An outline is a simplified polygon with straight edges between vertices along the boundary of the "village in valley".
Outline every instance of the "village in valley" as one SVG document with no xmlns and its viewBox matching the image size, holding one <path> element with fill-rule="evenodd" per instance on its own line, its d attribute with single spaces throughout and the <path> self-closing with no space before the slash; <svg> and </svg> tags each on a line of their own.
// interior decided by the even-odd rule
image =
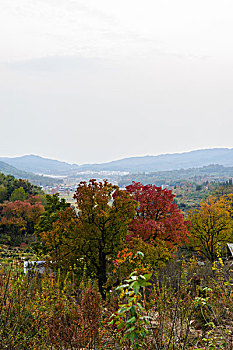
<svg viewBox="0 0 233 350">
<path fill-rule="evenodd" d="M 52 175 L 52 169 L 48 169 L 49 176 L 38 172 L 38 167 L 34 170 L 37 177 L 31 181 L 0 173 L 0 264 L 2 309 L 1 313 L 2 331 L 0 341 L 4 347 L 19 348 L 23 344 L 23 349 L 49 349 L 51 344 L 54 349 L 82 348 L 97 349 L 170 349 L 169 344 L 187 349 L 209 349 L 214 343 L 215 349 L 231 349 L 232 319 L 233 301 L 232 297 L 233 267 L 233 187 L 230 167 L 208 165 L 203 167 L 159 172 L 142 171 L 137 173 L 124 170 L 91 170 Z M 27 171 L 26 165 L 17 171 Z M 17 339 L 11 336 L 17 329 Z M 40 327 L 31 327 L 32 321 Z M 43 185 L 38 187 L 38 181 L 43 181 Z M 162 325 L 162 334 L 157 332 Z"/>
<path fill-rule="evenodd" d="M 233 1 L 205 0 L 146 0 L 0 0 L 0 116 L 1 122 L 0 153 L 0 350 L 233 350 L 233 100 L 232 96 L 233 86 Z"/>
</svg>

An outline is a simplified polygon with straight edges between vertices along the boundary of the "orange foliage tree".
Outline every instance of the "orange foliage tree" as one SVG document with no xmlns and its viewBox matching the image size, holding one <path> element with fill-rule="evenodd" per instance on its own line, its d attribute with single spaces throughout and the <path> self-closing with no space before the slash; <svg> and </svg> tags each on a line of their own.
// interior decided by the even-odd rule
<svg viewBox="0 0 233 350">
<path fill-rule="evenodd" d="M 40 199 L 36 196 L 31 196 L 28 200 L 24 201 L 7 202 L 7 203 L 1 205 L 1 210 L 0 227 L 1 233 L 3 237 L 8 237 L 9 242 L 14 243 L 19 243 L 23 240 L 25 240 L 25 237 L 32 236 L 34 233 L 35 226 L 38 222 L 41 214 L 43 213 L 44 209 L 43 205 L 40 203 Z"/>
<path fill-rule="evenodd" d="M 130 196 L 126 191 L 119 190 L 118 186 L 113 185 L 105 180 L 99 183 L 93 179 L 88 182 L 90 183 L 82 182 L 80 183 L 74 196 L 77 203 L 78 215 L 81 228 L 83 245 L 80 248 L 88 262 L 94 270 L 98 278 L 98 283 L 100 292 L 104 298 L 105 294 L 103 287 L 107 281 L 107 265 L 114 257 L 119 250 L 124 247 L 128 230 L 128 225 L 135 215 L 136 202 Z"/>
<path fill-rule="evenodd" d="M 40 234 L 43 244 L 45 244 L 53 260 L 61 267 L 65 268 L 76 265 L 86 265 L 87 274 L 91 277 L 97 278 L 100 292 L 105 299 L 105 291 L 104 286 L 106 285 L 108 272 L 111 268 L 113 260 L 119 250 L 124 248 L 128 231 L 128 225 L 135 215 L 136 202 L 130 196 L 126 191 L 120 191 L 118 187 L 111 184 L 106 181 L 102 182 L 98 182 L 93 179 L 88 182 L 80 182 L 74 196 L 76 200 L 77 209 L 68 208 L 62 212 L 58 213 L 58 217 L 49 231 L 42 231 Z M 116 196 L 112 195 L 117 192 Z"/>
</svg>

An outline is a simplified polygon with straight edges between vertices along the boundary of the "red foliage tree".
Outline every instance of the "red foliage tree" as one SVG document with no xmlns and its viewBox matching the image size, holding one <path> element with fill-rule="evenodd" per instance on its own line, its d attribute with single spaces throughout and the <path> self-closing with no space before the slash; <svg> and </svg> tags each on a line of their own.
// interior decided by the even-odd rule
<svg viewBox="0 0 233 350">
<path fill-rule="evenodd" d="M 39 198 L 37 196 L 31 197 L 28 200 L 24 201 L 7 202 L 7 203 L 1 205 L 0 210 L 1 208 L 0 223 L 0 231 L 2 235 L 6 234 L 13 239 L 18 236 L 17 243 L 21 240 L 23 236 L 30 235 L 34 235 L 34 228 L 38 221 L 44 209 L 43 205 L 39 202 Z"/>
<path fill-rule="evenodd" d="M 187 241 L 188 232 L 186 223 L 176 203 L 173 202 L 174 196 L 171 190 L 161 188 L 151 184 L 143 185 L 139 182 L 137 183 L 133 182 L 132 184 L 126 187 L 126 189 L 139 204 L 136 211 L 136 215 L 129 227 L 130 234 L 129 238 L 139 237 L 144 241 L 150 243 L 160 240 L 164 241 L 169 248 L 173 248 Z"/>
</svg>

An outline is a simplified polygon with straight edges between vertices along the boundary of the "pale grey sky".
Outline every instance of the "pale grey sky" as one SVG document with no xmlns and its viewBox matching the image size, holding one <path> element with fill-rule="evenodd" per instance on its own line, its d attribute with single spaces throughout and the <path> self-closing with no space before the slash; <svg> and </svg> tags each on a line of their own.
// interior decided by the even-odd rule
<svg viewBox="0 0 233 350">
<path fill-rule="evenodd" d="M 9 0 L 0 0 L 0 115 L 1 123 L 0 156 L 13 156 L 31 153 L 76 163 L 101 162 L 128 156 L 180 152 L 199 148 L 220 147 L 233 147 L 232 131 L 233 127 L 233 3 L 229 0 L 144 0 Z"/>
</svg>

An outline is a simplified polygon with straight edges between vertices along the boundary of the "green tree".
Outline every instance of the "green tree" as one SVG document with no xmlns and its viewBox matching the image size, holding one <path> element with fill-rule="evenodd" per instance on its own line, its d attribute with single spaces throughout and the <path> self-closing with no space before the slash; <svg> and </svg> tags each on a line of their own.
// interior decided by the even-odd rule
<svg viewBox="0 0 233 350">
<path fill-rule="evenodd" d="M 4 186 L 7 190 L 7 200 L 8 200 L 14 190 L 21 188 L 23 188 L 25 192 L 27 195 L 27 197 L 33 195 L 44 195 L 44 193 L 40 187 L 33 185 L 29 182 L 29 181 L 21 179 L 17 179 L 10 175 L 5 175 L 2 173 L 0 173 L 0 185 Z"/>
<path fill-rule="evenodd" d="M 6 200 L 7 200 L 8 195 L 7 188 L 5 186 L 1 185 L 0 186 L 0 203 L 2 203 Z"/>
<path fill-rule="evenodd" d="M 58 213 L 63 211 L 71 205 L 64 200 L 66 199 L 60 199 L 58 193 L 57 193 L 53 195 L 46 194 L 46 204 L 44 207 L 44 211 L 40 218 L 40 219 L 36 228 L 36 234 L 39 234 L 38 235 L 42 232 L 47 232 L 51 231 L 53 227 L 53 223 L 57 221 L 58 219 Z"/>
<path fill-rule="evenodd" d="M 24 189 L 21 187 L 16 189 L 15 189 L 12 193 L 9 198 L 9 200 L 13 202 L 19 200 L 19 201 L 23 201 L 26 200 L 27 196 L 27 194 L 26 194 Z"/>
<path fill-rule="evenodd" d="M 44 207 L 44 211 L 40 217 L 39 221 L 35 228 L 35 234 L 37 238 L 37 241 L 33 244 L 33 248 L 38 255 L 43 254 L 47 252 L 47 248 L 43 242 L 42 243 L 41 237 L 45 234 L 52 231 L 53 227 L 53 224 L 57 221 L 59 217 L 59 213 L 65 210 L 69 207 L 70 207 L 70 204 L 65 201 L 65 199 L 61 199 L 60 200 L 58 192 L 57 194 L 51 195 L 47 194 L 45 197 L 46 201 L 46 203 Z"/>
</svg>

